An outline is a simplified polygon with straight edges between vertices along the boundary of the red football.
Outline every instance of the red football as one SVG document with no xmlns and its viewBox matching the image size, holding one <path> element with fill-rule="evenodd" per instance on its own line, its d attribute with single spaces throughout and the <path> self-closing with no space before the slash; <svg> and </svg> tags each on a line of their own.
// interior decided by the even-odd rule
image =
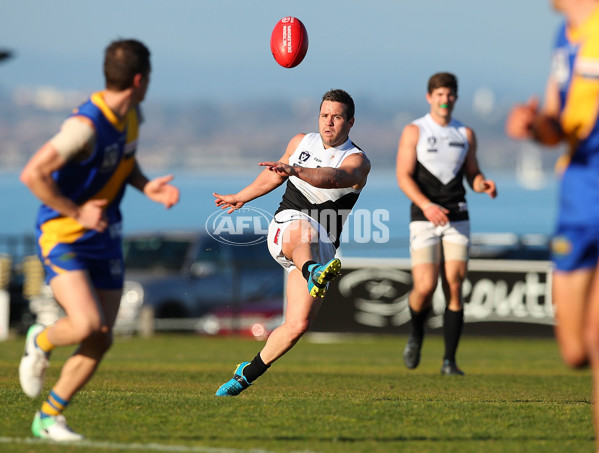
<svg viewBox="0 0 599 453">
<path fill-rule="evenodd" d="M 298 19 L 294 17 L 283 17 L 275 26 L 271 35 L 270 45 L 273 56 L 277 63 L 286 68 L 291 68 L 300 64 L 306 55 L 308 48 L 308 35 L 304 24 Z"/>
</svg>

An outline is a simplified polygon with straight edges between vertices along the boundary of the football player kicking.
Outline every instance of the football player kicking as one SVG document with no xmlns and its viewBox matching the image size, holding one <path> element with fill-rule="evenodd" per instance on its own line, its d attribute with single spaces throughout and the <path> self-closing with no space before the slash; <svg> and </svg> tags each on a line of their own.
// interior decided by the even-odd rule
<svg viewBox="0 0 599 453">
<path fill-rule="evenodd" d="M 332 90 L 324 94 L 320 106 L 319 133 L 299 134 L 291 139 L 284 154 L 278 162 L 263 162 L 258 165 L 266 167 L 251 184 L 236 194 L 224 195 L 214 193 L 216 205 L 231 212 L 242 207 L 246 203 L 268 193 L 287 181 L 286 191 L 270 225 L 267 240 L 271 255 L 287 272 L 287 300 L 284 323 L 271 333 L 262 349 L 251 362 L 243 362 L 236 367 L 233 377 L 216 391 L 216 396 L 235 396 L 244 390 L 276 361 L 294 346 L 310 326 L 320 308 L 330 281 L 340 275 L 341 263 L 335 256 L 340 240 L 343 224 L 365 185 L 370 168 L 370 163 L 364 152 L 349 139 L 349 132 L 354 123 L 354 101 L 344 90 Z"/>
</svg>

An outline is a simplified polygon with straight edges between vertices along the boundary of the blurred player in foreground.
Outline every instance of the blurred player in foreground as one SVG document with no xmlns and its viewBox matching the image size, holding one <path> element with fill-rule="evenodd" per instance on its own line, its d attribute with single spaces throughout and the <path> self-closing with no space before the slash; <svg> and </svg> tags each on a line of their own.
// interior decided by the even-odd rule
<svg viewBox="0 0 599 453">
<path fill-rule="evenodd" d="M 243 362 L 235 368 L 234 377 L 218 389 L 216 396 L 236 396 L 260 376 L 279 358 L 292 348 L 309 328 L 320 307 L 330 281 L 339 275 L 342 263 L 334 256 L 340 241 L 342 227 L 366 182 L 371 165 L 365 154 L 349 138 L 349 132 L 355 121 L 353 99 L 344 90 L 332 90 L 324 94 L 320 107 L 319 133 L 299 134 L 291 139 L 284 154 L 278 162 L 261 162 L 260 166 L 266 167 L 251 184 L 236 194 L 226 195 L 214 194 L 216 205 L 231 212 L 242 207 L 246 203 L 270 192 L 287 181 L 286 190 L 269 228 L 268 245 L 271 255 L 287 270 L 287 300 L 284 323 L 272 332 L 263 348 L 251 362 Z"/>
<path fill-rule="evenodd" d="M 553 7 L 564 16 L 564 22 L 558 31 L 554 47 L 552 68 L 545 91 L 545 98 L 542 108 L 536 98 L 531 98 L 528 103 L 514 106 L 507 118 L 506 133 L 514 139 L 532 139 L 544 145 L 556 145 L 562 142 L 567 144 L 568 152 L 558 160 L 557 169 L 561 179 L 558 220 L 552 246 L 552 256 L 554 267 L 552 291 L 556 314 L 556 336 L 564 362 L 575 369 L 591 363 L 593 378 L 595 433 L 599 433 L 599 276 L 598 270 L 599 252 L 599 0 L 552 0 Z M 596 445 L 599 451 L 599 438 Z"/>
<path fill-rule="evenodd" d="M 464 176 L 475 192 L 486 193 L 493 199 L 497 195 L 494 181 L 486 179 L 479 168 L 476 156 L 477 143 L 473 130 L 451 117 L 457 98 L 458 86 L 457 77 L 449 73 L 437 73 L 429 78 L 426 98 L 430 106 L 430 112 L 405 127 L 398 145 L 396 174 L 399 186 L 412 202 L 410 222 L 410 248 L 413 282 L 413 287 L 409 297 L 409 309 L 411 314 L 412 332 L 404 351 L 404 361 L 407 368 L 414 369 L 419 364 L 426 320 L 432 310 L 432 300 L 440 275 L 446 300 L 446 308 L 444 314 L 444 332 L 445 350 L 441 373 L 445 375 L 463 375 L 456 362 L 456 354 L 463 327 L 462 285 L 466 276 L 470 235 L 469 213 L 465 197 Z"/>
<path fill-rule="evenodd" d="M 68 426 L 62 414 L 75 394 L 91 378 L 105 353 L 112 345 L 112 330 L 118 310 L 123 286 L 122 226 L 119 206 L 127 184 L 134 186 L 152 200 L 169 208 L 178 202 L 180 191 L 169 183 L 173 176 L 160 177 L 150 181 L 142 173 L 135 157 L 141 116 L 139 105 L 144 100 L 150 77 L 150 52 L 141 42 L 134 40 L 118 40 L 106 47 L 104 64 L 105 90 L 95 93 L 64 122 L 60 131 L 37 151 L 22 171 L 21 180 L 42 202 L 37 219 L 37 240 L 39 256 L 45 268 L 46 278 L 56 299 L 67 315 L 48 328 L 36 323 L 29 329 L 19 371 L 21 386 L 28 397 L 36 398 L 41 392 L 51 350 L 59 346 L 80 345 L 64 365 L 59 378 L 33 419 L 32 429 L 35 436 L 57 441 L 72 441 L 84 438 Z"/>
</svg>

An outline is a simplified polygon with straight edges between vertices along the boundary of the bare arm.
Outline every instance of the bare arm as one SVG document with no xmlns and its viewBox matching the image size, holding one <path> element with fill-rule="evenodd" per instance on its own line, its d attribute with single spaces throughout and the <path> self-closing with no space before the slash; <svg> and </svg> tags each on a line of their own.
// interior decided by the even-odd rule
<svg viewBox="0 0 599 453">
<path fill-rule="evenodd" d="M 518 104 L 513 107 L 509 113 L 506 122 L 506 134 L 512 138 L 521 140 L 526 139 L 532 139 L 544 145 L 552 146 L 558 144 L 565 138 L 559 122 L 559 115 L 560 103 L 558 87 L 554 79 L 550 77 L 547 83 L 545 94 L 545 101 L 543 107 L 539 109 L 539 102 L 537 98 L 531 97 L 526 104 Z"/>
<path fill-rule="evenodd" d="M 264 169 L 256 178 L 253 182 L 237 193 L 224 195 L 223 194 L 213 193 L 215 200 L 215 204 L 222 209 L 228 209 L 229 214 L 240 208 L 246 203 L 262 196 L 270 192 L 278 187 L 286 181 L 287 177 L 272 171 L 268 169 Z M 305 134 L 298 134 L 290 140 L 284 154 L 279 161 L 288 165 L 289 159 L 303 138 Z"/>
<path fill-rule="evenodd" d="M 132 172 L 127 182 L 142 192 L 151 200 L 164 205 L 168 209 L 178 203 L 180 194 L 178 188 L 168 183 L 174 179 L 173 175 L 168 175 L 155 178 L 153 180 L 149 180 L 144 174 L 136 161 Z"/>
<path fill-rule="evenodd" d="M 477 147 L 476 137 L 473 131 L 467 127 L 466 132 L 469 143 L 469 148 L 465 164 L 465 175 L 470 185 L 475 192 L 482 193 L 487 193 L 491 198 L 495 198 L 497 195 L 496 185 L 494 181 L 486 179 L 479 167 L 476 155 Z"/>
<path fill-rule="evenodd" d="M 445 208 L 433 202 L 421 191 L 414 178 L 417 160 L 417 153 L 416 149 L 419 138 L 419 127 L 413 124 L 408 124 L 403 131 L 398 146 L 396 166 L 396 175 L 399 187 L 412 202 L 421 209 L 426 218 L 435 225 L 445 225 L 449 220 L 447 214 L 450 212 Z"/>
<path fill-rule="evenodd" d="M 66 217 L 71 217 L 80 223 L 83 227 L 96 230 L 101 232 L 108 226 L 103 209 L 107 204 L 107 200 L 90 200 L 82 205 L 78 205 L 61 193 L 52 176 L 53 172 L 64 166 L 67 161 L 48 141 L 32 157 L 21 172 L 20 179 L 31 191 L 43 203 Z"/>
<path fill-rule="evenodd" d="M 295 176 L 315 187 L 327 189 L 353 187 L 357 189 L 364 186 L 370 169 L 370 162 L 364 154 L 354 154 L 347 157 L 340 166 L 336 168 L 328 167 L 308 168 L 297 166 L 291 166 L 284 162 L 261 162 L 259 165 L 267 167 L 272 172 L 284 177 Z"/>
<path fill-rule="evenodd" d="M 419 127 L 413 124 L 408 124 L 403 131 L 398 146 L 396 165 L 396 175 L 399 187 L 411 201 L 421 209 L 432 203 L 422 192 L 414 179 L 414 174 L 416 167 L 417 158 L 416 149 L 419 137 Z"/>
<path fill-rule="evenodd" d="M 285 155 L 285 159 L 275 162 L 269 161 L 258 164 L 265 167 L 270 171 L 284 178 L 295 176 L 311 185 L 315 187 L 327 189 L 342 188 L 352 187 L 358 189 L 365 185 L 371 166 L 370 162 L 364 153 L 353 154 L 345 158 L 338 168 L 329 167 L 307 168 L 299 166 L 289 166 L 289 159 L 299 144 L 305 134 L 300 134 L 293 139 L 299 138 L 289 153 Z"/>
</svg>

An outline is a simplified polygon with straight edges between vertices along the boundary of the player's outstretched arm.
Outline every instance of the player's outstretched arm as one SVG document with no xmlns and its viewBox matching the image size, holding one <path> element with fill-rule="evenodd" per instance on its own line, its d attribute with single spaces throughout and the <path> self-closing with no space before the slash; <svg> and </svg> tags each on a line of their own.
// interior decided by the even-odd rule
<svg viewBox="0 0 599 453">
<path fill-rule="evenodd" d="M 166 175 L 150 180 L 144 187 L 143 192 L 152 201 L 163 204 L 167 210 L 173 206 L 178 203 L 180 195 L 178 188 L 169 183 L 174 179 L 173 175 Z"/>
<path fill-rule="evenodd" d="M 137 162 L 129 178 L 128 182 L 146 195 L 152 201 L 163 204 L 168 209 L 178 203 L 180 195 L 179 189 L 170 183 L 174 178 L 173 175 L 168 175 L 155 178 L 150 180 L 143 174 Z"/>
<path fill-rule="evenodd" d="M 270 171 L 268 168 L 262 171 L 251 184 L 247 186 L 236 194 L 219 194 L 215 192 L 213 194 L 216 206 L 222 209 L 228 209 L 227 214 L 241 208 L 246 203 L 269 193 L 284 183 L 289 175 L 283 173 Z M 295 150 L 305 134 L 298 134 L 292 138 L 288 144 L 284 155 L 281 157 L 280 162 L 288 164 L 289 158 Z M 262 162 L 258 165 L 264 166 Z"/>
<path fill-rule="evenodd" d="M 270 192 L 281 185 L 287 179 L 265 170 L 258 175 L 254 181 L 236 194 L 221 194 L 213 192 L 216 206 L 222 209 L 228 209 L 229 214 L 240 208 L 246 203 L 262 196 Z"/>
<path fill-rule="evenodd" d="M 352 154 L 346 158 L 338 168 L 326 167 L 309 168 L 289 165 L 288 160 L 262 162 L 258 165 L 266 167 L 267 170 L 278 175 L 283 178 L 294 176 L 306 182 L 315 187 L 327 189 L 352 187 L 359 188 L 364 185 L 371 168 L 370 160 L 364 155 L 366 154 Z"/>
</svg>

